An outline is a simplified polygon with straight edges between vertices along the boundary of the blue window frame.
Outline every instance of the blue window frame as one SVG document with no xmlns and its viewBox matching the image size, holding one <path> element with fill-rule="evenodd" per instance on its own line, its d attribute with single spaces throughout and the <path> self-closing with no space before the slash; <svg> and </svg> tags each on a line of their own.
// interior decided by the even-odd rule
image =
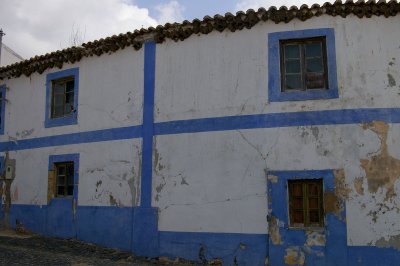
<svg viewBox="0 0 400 266">
<path fill-rule="evenodd" d="M 45 126 L 46 128 L 60 126 L 77 124 L 78 108 L 79 75 L 79 68 L 74 68 L 51 73 L 48 74 L 46 80 L 46 97 Z"/>
<path fill-rule="evenodd" d="M 4 170 L 4 163 L 5 157 L 4 156 L 0 156 L 0 175 L 2 175 Z M 0 184 L 1 186 L 1 182 Z"/>
<path fill-rule="evenodd" d="M 268 97 L 270 102 L 294 101 L 301 100 L 330 99 L 339 97 L 338 92 L 336 62 L 335 42 L 334 29 L 330 28 L 324 28 L 320 29 L 315 29 L 291 31 L 269 33 L 268 38 L 268 72 L 269 78 L 268 87 Z M 327 88 L 321 89 L 297 90 L 283 90 L 282 82 L 281 47 L 281 42 L 312 39 L 313 38 L 324 38 L 326 46 L 326 54 L 324 55 L 326 59 Z"/>
<path fill-rule="evenodd" d="M 79 154 L 65 154 L 61 155 L 50 155 L 49 157 L 49 161 L 48 170 L 51 171 L 56 170 L 58 164 L 72 163 L 73 165 L 73 189 L 72 198 L 77 200 L 78 196 L 79 171 Z M 64 199 L 62 198 L 68 199 L 72 197 L 62 197 L 57 199 Z M 58 179 L 57 181 L 56 179 L 56 184 L 58 183 Z M 57 190 L 56 193 L 57 195 Z M 57 179 L 57 175 L 56 178 Z"/>
<path fill-rule="evenodd" d="M 1 107 L 0 114 L 0 135 L 4 134 L 5 120 L 5 114 L 6 96 L 6 85 L 1 85 L 0 88 L 0 103 Z"/>
</svg>

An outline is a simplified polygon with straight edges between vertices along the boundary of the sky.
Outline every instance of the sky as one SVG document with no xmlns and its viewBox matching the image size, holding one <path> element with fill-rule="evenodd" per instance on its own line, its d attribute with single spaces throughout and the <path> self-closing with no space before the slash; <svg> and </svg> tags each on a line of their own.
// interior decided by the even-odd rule
<svg viewBox="0 0 400 266">
<path fill-rule="evenodd" d="M 0 0 L 0 26 L 6 34 L 3 38 L 3 42 L 17 53 L 26 59 L 31 57 L 66 48 L 78 44 L 130 31 L 144 27 L 155 26 L 169 22 L 181 22 L 186 19 L 190 21 L 196 18 L 202 18 L 207 15 L 224 14 L 228 12 L 234 13 L 241 10 L 252 8 L 256 10 L 260 7 L 280 6 L 284 5 L 288 6 L 317 3 L 322 4 L 325 0 Z"/>
</svg>

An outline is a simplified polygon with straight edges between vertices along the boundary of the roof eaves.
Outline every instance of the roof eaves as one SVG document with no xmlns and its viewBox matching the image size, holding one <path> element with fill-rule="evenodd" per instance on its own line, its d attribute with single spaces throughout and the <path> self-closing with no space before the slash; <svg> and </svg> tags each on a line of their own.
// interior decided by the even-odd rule
<svg viewBox="0 0 400 266">
<path fill-rule="evenodd" d="M 377 2 L 370 0 L 366 2 L 362 0 L 355 2 L 348 0 L 344 3 L 338 0 L 332 4 L 327 2 L 322 5 L 314 4 L 310 7 L 306 5 L 288 7 L 284 6 L 278 8 L 273 6 L 268 9 L 260 8 L 256 11 L 252 9 L 247 10 L 246 12 L 240 11 L 235 14 L 227 13 L 223 16 L 218 14 L 213 17 L 205 16 L 203 20 L 195 19 L 191 22 L 186 20 L 181 23 L 168 23 L 155 27 L 144 28 L 130 32 L 82 44 L 80 47 L 72 47 L 43 55 L 34 57 L 27 60 L 0 68 L 0 79 L 16 77 L 23 75 L 30 76 L 33 72 L 42 73 L 47 69 L 55 67 L 62 68 L 64 63 L 74 63 L 79 61 L 84 57 L 99 56 L 105 53 L 112 53 L 130 46 L 137 50 L 142 48 L 144 41 L 150 38 L 154 39 L 157 43 L 161 43 L 168 39 L 176 41 L 182 41 L 188 38 L 193 34 L 207 34 L 213 31 L 223 32 L 225 30 L 229 30 L 233 32 L 244 29 L 249 29 L 261 21 L 272 21 L 276 23 L 287 23 L 296 18 L 302 21 L 323 15 L 347 17 L 348 15 L 352 14 L 360 18 L 369 18 L 373 16 L 382 16 L 387 17 L 396 16 L 400 11 L 400 3 L 396 0 L 392 0 L 388 2 L 381 0 Z"/>
</svg>

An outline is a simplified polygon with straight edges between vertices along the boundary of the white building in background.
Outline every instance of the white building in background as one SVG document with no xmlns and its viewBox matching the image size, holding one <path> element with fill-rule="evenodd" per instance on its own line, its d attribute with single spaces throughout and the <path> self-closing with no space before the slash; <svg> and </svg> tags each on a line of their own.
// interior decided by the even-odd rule
<svg viewBox="0 0 400 266">
<path fill-rule="evenodd" d="M 9 47 L 3 43 L 2 43 L 1 47 L 1 51 L 0 66 L 5 66 L 13 64 L 21 61 L 24 60 L 24 59 Z"/>
<path fill-rule="evenodd" d="M 221 260 L 228 265 L 396 265 L 400 259 L 400 225 L 399 218 L 400 188 L 400 3 L 362 2 L 295 8 L 271 8 L 213 17 L 127 33 L 26 60 L 16 65 L 0 68 L 1 99 L 0 150 L 3 157 L 2 192 L 4 201 L 0 214 L 3 223 L 48 236 L 71 238 L 132 251 L 138 255 L 178 257 L 199 261 Z"/>
</svg>

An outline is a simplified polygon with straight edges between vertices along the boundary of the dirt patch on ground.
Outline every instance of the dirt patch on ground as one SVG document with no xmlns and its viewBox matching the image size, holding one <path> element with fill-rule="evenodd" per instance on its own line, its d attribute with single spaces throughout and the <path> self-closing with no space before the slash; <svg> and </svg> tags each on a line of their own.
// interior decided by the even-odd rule
<svg viewBox="0 0 400 266">
<path fill-rule="evenodd" d="M 179 266 L 190 265 L 201 265 L 179 258 L 169 259 L 165 257 L 155 258 L 154 259 L 136 256 L 132 253 L 114 249 L 105 248 L 92 244 L 85 243 L 77 240 L 66 240 L 43 237 L 36 235 L 22 236 L 11 230 L 0 230 L 0 265 L 38 265 L 42 266 L 51 265 L 116 265 L 134 265 L 138 266 L 153 265 L 175 265 Z"/>
</svg>

